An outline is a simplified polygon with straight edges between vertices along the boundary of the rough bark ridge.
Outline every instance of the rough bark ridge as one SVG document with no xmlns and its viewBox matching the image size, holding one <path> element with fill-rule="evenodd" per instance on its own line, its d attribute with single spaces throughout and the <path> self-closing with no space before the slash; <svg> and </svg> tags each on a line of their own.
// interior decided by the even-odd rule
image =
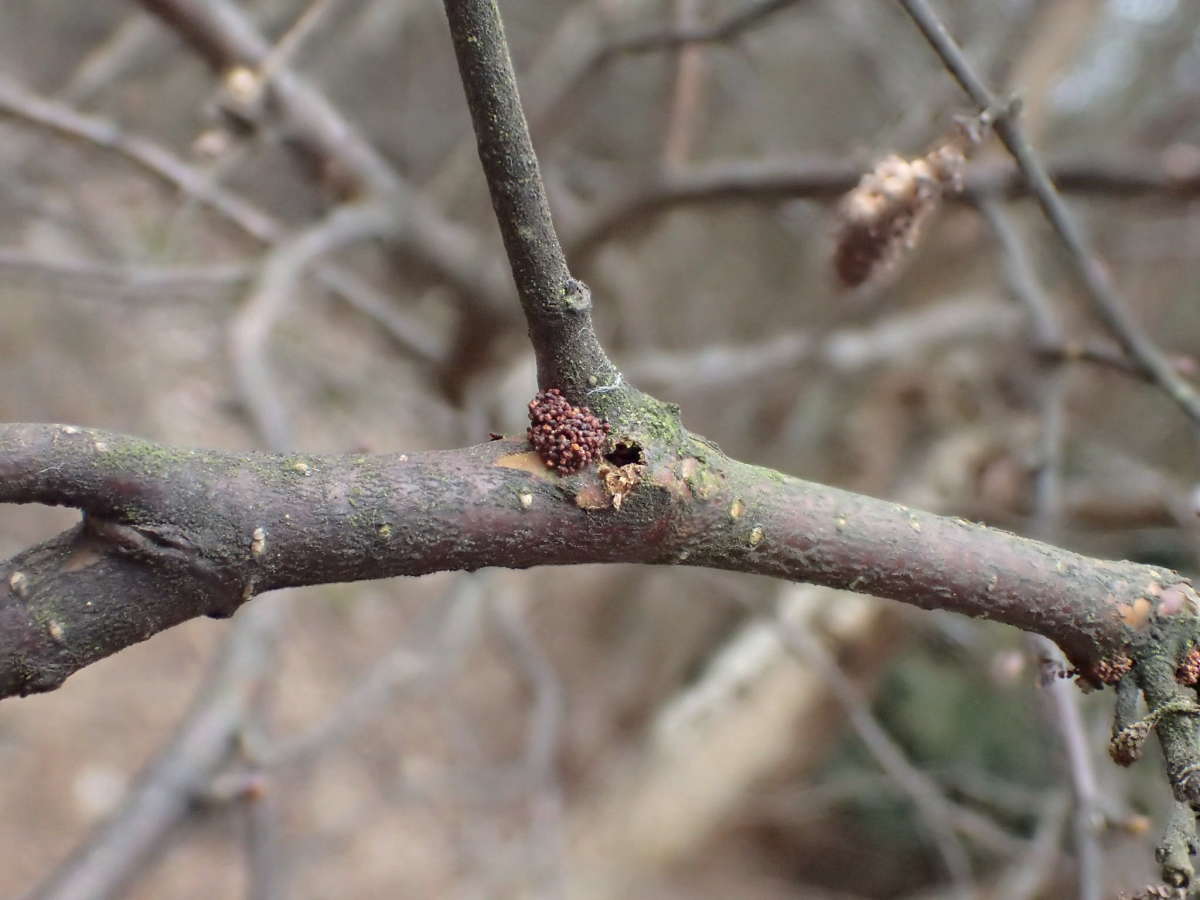
<svg viewBox="0 0 1200 900">
<path fill-rule="evenodd" d="M 2 564 L 0 691 L 5 696 L 54 689 L 73 671 L 190 617 L 228 615 L 257 593 L 283 587 L 483 567 L 612 562 L 701 565 L 854 589 L 919 605 L 991 618 L 1051 637 L 1095 681 L 1103 680 L 1100 663 L 1126 656 L 1159 611 L 1190 612 L 1195 594 L 1177 574 L 1150 566 L 1095 560 L 995 529 L 821 486 L 729 459 L 711 444 L 685 432 L 672 410 L 648 399 L 639 404 L 622 392 L 621 403 L 610 402 L 614 444 L 642 461 L 563 477 L 546 468 L 524 441 L 501 440 L 466 449 L 407 454 L 331 456 L 243 454 L 169 448 L 130 437 L 67 425 L 0 426 L 0 501 L 68 505 L 84 511 L 80 525 Z"/>
</svg>

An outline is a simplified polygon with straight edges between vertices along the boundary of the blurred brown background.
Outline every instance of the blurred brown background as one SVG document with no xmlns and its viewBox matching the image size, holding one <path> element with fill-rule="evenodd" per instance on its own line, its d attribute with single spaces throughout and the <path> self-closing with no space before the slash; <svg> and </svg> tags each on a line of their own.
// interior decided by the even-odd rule
<svg viewBox="0 0 1200 900">
<path fill-rule="evenodd" d="M 138 898 L 289 897 L 884 898 L 1076 896 L 1071 783 L 1051 691 L 1039 689 L 1031 645 L 1005 629 L 761 579 L 680 568 L 585 567 L 341 585 L 258 599 L 279 609 L 254 667 L 255 694 L 192 812 L 125 895 Z M 794 2 L 718 43 L 604 55 L 629 37 L 716 23 L 753 0 L 506 0 L 501 4 L 546 178 L 576 274 L 592 286 L 600 335 L 631 381 L 682 406 L 687 423 L 733 455 L 802 476 L 1050 538 L 1086 552 L 1195 569 L 1195 434 L 1162 394 L 1115 370 L 1088 364 L 1060 367 L 1034 352 L 1028 318 L 1005 278 L 1005 256 L 976 210 L 950 203 L 906 265 L 865 292 L 838 292 L 829 273 L 832 185 L 889 152 L 921 153 L 970 109 L 895 5 L 865 0 Z M 43 101 L 118 127 L 198 172 L 201 195 L 216 185 L 274 217 L 283 236 L 317 224 L 338 202 L 338 173 L 297 164 L 285 116 L 240 128 L 221 110 L 229 94 L 179 38 L 133 3 L 8 0 L 0 19 L 0 420 L 82 423 L 184 445 L 253 449 L 266 443 L 231 359 L 271 250 L 194 196 L 80 134 L 51 133 Z M 1199 345 L 1200 4 L 1178 0 L 945 0 L 937 6 L 993 83 L 1019 92 L 1033 138 L 1053 166 L 1113 176 L 1070 196 L 1140 321 L 1185 368 Z M 327 254 L 287 287 L 260 346 L 282 441 L 306 452 L 454 447 L 521 430 L 534 375 L 523 327 L 383 234 Z M 18 896 L 38 883 L 105 817 L 167 740 L 249 608 L 231 622 L 193 621 L 76 675 L 58 692 L 0 706 L 0 896 Z M 505 275 L 440 5 L 429 0 L 258 0 L 235 5 L 273 43 L 298 38 L 282 61 L 326 95 L 393 169 L 479 244 L 450 265 Z M 1104 758 L 1111 697 L 1079 697 L 1096 782 L 1092 808 L 1104 897 L 1152 881 L 1152 846 L 1167 794 L 1154 757 L 1127 774 Z M 1070 339 L 1109 347 L 1032 203 L 1015 198 L 1005 209 Z M 1061 389 L 1060 502 L 1033 521 L 1048 391 Z M 75 521 L 66 510 L 0 509 L 0 550 L 11 553 Z M 350 298 L 312 273 L 332 263 L 359 279 Z M 649 200 L 707 177 L 726 187 Z M 973 165 L 998 172 L 1005 160 L 990 146 Z"/>
</svg>

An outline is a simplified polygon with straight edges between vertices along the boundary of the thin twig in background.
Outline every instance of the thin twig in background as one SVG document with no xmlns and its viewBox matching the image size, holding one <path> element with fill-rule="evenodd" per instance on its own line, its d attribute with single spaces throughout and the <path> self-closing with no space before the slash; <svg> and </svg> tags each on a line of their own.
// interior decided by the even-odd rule
<svg viewBox="0 0 1200 900">
<path fill-rule="evenodd" d="M 125 131 L 116 123 L 100 117 L 82 114 L 64 104 L 38 96 L 9 79 L 0 77 L 0 113 L 71 139 L 83 141 L 115 153 L 162 182 L 211 209 L 246 234 L 269 246 L 283 239 L 287 231 L 284 224 L 235 193 L 216 184 L 206 172 L 193 166 L 159 144 Z M 445 357 L 444 341 L 416 316 L 405 314 L 366 282 L 346 268 L 322 262 L 316 269 L 317 279 L 353 308 L 374 320 L 394 340 L 415 358 L 427 363 L 440 363 Z"/>
<path fill-rule="evenodd" d="M 394 218 L 376 205 L 354 204 L 337 207 L 323 219 L 291 237 L 278 241 L 267 255 L 251 293 L 230 323 L 228 333 L 233 375 L 239 398 L 268 448 L 279 451 L 291 448 L 289 417 L 284 410 L 284 401 L 267 359 L 271 331 L 295 295 L 299 279 L 308 266 L 320 257 L 355 242 L 385 235 L 394 224 Z"/>
<path fill-rule="evenodd" d="M 807 0 L 752 0 L 712 24 L 649 30 L 623 39 L 616 40 L 605 49 L 604 55 L 611 57 L 649 52 L 666 49 L 675 49 L 707 43 L 717 43 L 727 41 L 747 30 L 762 25 L 770 16 Z"/>
<path fill-rule="evenodd" d="M 818 784 L 791 789 L 774 787 L 750 806 L 748 819 L 753 823 L 759 817 L 768 821 L 796 824 L 808 823 L 835 815 L 838 807 L 860 800 L 865 796 L 893 796 L 901 801 L 908 797 L 906 790 L 884 772 L 873 772 L 841 777 Z M 943 794 L 956 831 L 974 845 L 990 854 L 1011 859 L 1015 868 L 1026 860 L 1032 848 L 1030 842 L 967 803 L 953 799 Z M 1059 799 L 1066 802 L 1065 792 Z"/>
<path fill-rule="evenodd" d="M 1009 292 L 1024 309 L 1030 323 L 1034 341 L 1035 351 L 1042 346 L 1062 346 L 1066 341 L 1059 314 L 1041 286 L 1031 256 L 1016 230 L 1011 218 L 995 197 L 985 195 L 975 197 L 976 205 L 989 227 L 999 247 L 1005 280 Z M 1051 500 L 1043 512 L 1052 517 L 1058 505 Z"/>
<path fill-rule="evenodd" d="M 1100 817 L 1096 777 L 1077 695 L 1069 684 L 1055 675 L 1065 668 L 1061 653 L 1052 642 L 1031 634 L 1027 642 L 1046 671 L 1042 681 L 1046 696 L 1045 717 L 1058 736 L 1065 758 L 1065 772 L 1072 785 L 1074 804 L 1072 821 L 1077 864 L 1078 900 L 1100 900 L 1104 878 L 1098 835 Z M 1043 540 L 1054 540 L 1059 533 L 1064 509 L 1062 478 L 1066 422 L 1065 404 L 1069 391 L 1070 366 L 1062 362 L 1042 369 L 1038 394 L 1040 428 L 1037 467 L 1034 478 L 1033 531 Z M 979 207 L 992 230 L 1002 254 L 1004 272 L 1010 291 L 1026 310 L 1031 322 L 1034 341 L 1041 346 L 1062 344 L 1064 340 L 1060 317 L 1038 280 L 1028 251 L 1007 214 L 994 199 L 985 197 L 979 200 Z"/>
<path fill-rule="evenodd" d="M 938 785 L 910 761 L 874 716 L 867 701 L 826 649 L 805 627 L 792 627 L 786 619 L 776 614 L 774 618 L 779 638 L 788 652 L 796 654 L 825 684 L 831 695 L 842 709 L 854 732 L 877 763 L 907 794 L 928 829 L 959 897 L 973 898 L 975 891 L 971 860 L 954 827 L 954 812 Z"/>
<path fill-rule="evenodd" d="M 270 92 L 272 108 L 288 137 L 286 145 L 297 150 L 303 159 L 317 164 L 318 175 L 351 197 L 382 204 L 396 219 L 391 242 L 451 284 L 466 307 L 483 309 L 492 315 L 511 318 L 509 277 L 480 246 L 477 236 L 469 229 L 448 219 L 427 197 L 413 187 L 320 90 L 283 65 L 276 67 L 268 80 L 256 72 L 273 49 L 242 9 L 227 0 L 139 0 L 142 6 L 180 34 L 214 71 L 224 76 L 243 70 L 252 82 L 246 93 L 256 97 L 259 90 Z"/>
<path fill-rule="evenodd" d="M 165 266 L 129 263 L 123 264 L 37 255 L 0 246 L 0 268 L 6 284 L 28 284 L 42 286 L 51 293 L 68 291 L 77 295 L 112 295 L 152 303 L 168 303 L 179 297 L 197 295 L 207 299 L 247 283 L 254 270 L 253 265 L 239 262 Z"/>
<path fill-rule="evenodd" d="M 448 354 L 447 341 L 419 313 L 399 306 L 396 298 L 384 293 L 346 267 L 329 263 L 319 263 L 314 270 L 317 280 L 348 306 L 374 322 L 401 350 L 416 360 L 431 366 L 443 365 Z"/>
<path fill-rule="evenodd" d="M 84 105 L 138 63 L 156 43 L 163 43 L 160 32 L 142 15 L 136 13 L 121 22 L 102 43 L 86 55 L 74 69 L 61 90 L 57 94 L 58 99 L 70 104 Z"/>
<path fill-rule="evenodd" d="M 564 690 L 558 674 L 530 627 L 519 597 L 509 590 L 493 598 L 488 609 L 519 670 L 531 689 L 533 700 L 527 731 L 525 763 L 530 805 L 529 849 L 534 879 L 541 889 L 537 895 L 547 897 L 565 897 L 564 871 L 565 855 L 563 840 L 564 796 L 556 762 L 561 748 L 565 708 Z"/>
<path fill-rule="evenodd" d="M 822 366 L 846 376 L 876 366 L 916 358 L 939 347 L 959 342 L 1016 338 L 1026 319 L 1012 305 L 983 299 L 957 298 L 944 304 L 902 312 L 859 328 L 846 327 L 821 335 L 805 332 L 790 332 L 743 344 L 716 343 L 691 351 L 674 352 L 647 348 L 638 351 L 622 369 L 634 383 L 663 386 L 684 386 L 692 390 L 730 385 L 805 366 Z M 1113 346 L 1067 340 L 1034 344 L 1033 352 L 1048 363 L 1088 363 L 1141 380 L 1147 375 Z"/>
<path fill-rule="evenodd" d="M 638 383 L 706 389 L 767 376 L 808 365 L 822 366 L 847 376 L 874 366 L 914 359 L 943 346 L 975 340 L 994 340 L 1014 336 L 1021 324 L 1021 316 L 1009 304 L 982 298 L 961 297 L 941 304 L 896 313 L 861 327 L 848 327 L 820 335 L 804 332 L 787 333 L 744 344 L 713 344 L 688 352 L 644 349 L 623 368 L 629 378 Z"/>
<path fill-rule="evenodd" d="M 240 843 L 246 882 L 245 900 L 284 900 L 289 892 L 286 888 L 290 873 L 284 863 L 288 856 L 283 818 L 285 798 L 280 787 L 264 779 L 248 781 L 241 790 L 225 798 L 224 803 L 229 809 L 229 817 L 241 825 Z M 246 736 L 252 729 L 257 733 L 265 733 L 271 728 L 283 681 L 275 676 L 261 679 L 251 705 L 247 711 L 227 759 L 243 757 L 246 753 Z M 217 810 L 220 802 L 213 789 L 220 775 L 207 786 L 206 792 L 219 801 L 211 805 Z"/>
<path fill-rule="evenodd" d="M 238 810 L 241 814 L 244 831 L 243 852 L 245 860 L 246 882 L 245 900 L 284 900 L 288 895 L 285 885 L 286 880 L 281 862 L 281 823 L 280 799 L 270 789 L 263 791 L 248 791 L 240 801 Z"/>
<path fill-rule="evenodd" d="M 679 170 L 664 171 L 631 185 L 605 191 L 613 197 L 600 203 L 563 236 L 570 258 L 575 262 L 596 252 L 601 246 L 628 233 L 628 229 L 650 218 L 679 207 L 746 202 L 775 202 L 790 198 L 833 200 L 853 188 L 861 176 L 861 168 L 844 160 L 802 157 L 792 158 L 698 163 Z M 1151 197 L 1185 202 L 1200 195 L 1200 166 L 1174 168 L 1165 162 L 1120 158 L 1080 159 L 1065 157 L 1053 162 L 1050 173 L 1063 191 L 1106 197 Z M 964 197 L 979 195 L 1016 196 L 1030 190 L 1019 170 L 1010 165 L 982 162 L 969 166 L 964 185 Z M 950 195 L 946 200 L 959 203 L 959 197 Z"/>
<path fill-rule="evenodd" d="M 995 130 L 1013 158 L 1046 216 L 1067 250 L 1070 261 L 1085 288 L 1093 308 L 1129 354 L 1196 424 L 1200 424 L 1200 393 L 1177 373 L 1172 365 L 1131 315 L 1115 287 L 1109 273 L 1085 238 L 1082 228 L 1067 208 L 1045 168 L 1025 136 L 1014 107 L 1000 112 L 995 124 Z M 982 111 L 1001 109 L 998 100 L 983 82 L 946 28 L 925 0 L 898 0 L 950 73 Z"/>
<path fill-rule="evenodd" d="M 1062 831 L 1070 810 L 1070 802 L 1063 791 L 1051 794 L 1044 802 L 1035 832 L 1028 852 L 1010 865 L 991 896 L 996 900 L 1034 900 L 1045 895 L 1044 891 L 1061 864 L 1060 848 Z"/>
<path fill-rule="evenodd" d="M 543 88 L 537 103 L 527 112 L 539 136 L 543 135 L 553 121 L 563 118 L 589 82 L 614 62 L 626 56 L 681 49 L 689 46 L 727 42 L 748 30 L 761 25 L 778 12 L 809 0 L 751 0 L 718 21 L 688 29 L 653 27 L 607 41 L 589 40 L 586 49 L 576 54 L 571 66 L 547 89 Z"/>
<path fill-rule="evenodd" d="M 1053 643 L 1036 636 L 1029 636 L 1028 643 L 1044 669 L 1043 688 L 1046 694 L 1045 717 L 1058 735 L 1064 755 L 1064 770 L 1071 784 L 1073 797 L 1072 829 L 1076 860 L 1078 900 L 1101 900 L 1104 882 L 1104 869 L 1099 839 L 1102 816 L 1095 770 L 1077 694 L 1067 681 L 1056 676 L 1066 667 L 1061 653 Z M 1061 403 L 1061 393 L 1053 390 L 1056 386 L 1051 384 L 1052 393 L 1057 393 L 1050 403 Z M 1046 430 L 1054 429 L 1052 423 Z"/>
<path fill-rule="evenodd" d="M 558 386 L 570 396 L 581 397 L 593 387 L 617 387 L 619 374 L 602 349 L 591 324 L 591 292 L 572 277 L 552 219 L 530 133 L 518 93 L 516 77 L 496 5 L 474 0 L 445 0 L 445 8 L 482 165 L 537 362 L 539 386 Z"/>
<path fill-rule="evenodd" d="M 699 44 L 688 44 L 678 53 L 663 142 L 663 164 L 668 168 L 677 168 L 685 164 L 691 152 L 704 95 L 707 68 L 704 50 Z M 674 0 L 673 6 L 677 27 L 685 31 L 695 27 L 700 12 L 700 0 Z"/>
<path fill-rule="evenodd" d="M 102 900 L 118 897 L 153 860 L 171 833 L 191 812 L 195 800 L 225 760 L 250 707 L 260 678 L 274 669 L 276 643 L 289 603 L 285 595 L 252 605 L 239 616 L 182 724 L 127 794 L 118 810 L 86 837 L 66 861 L 31 895 L 30 900 Z"/>
<path fill-rule="evenodd" d="M 1061 652 L 1053 643 L 1036 636 L 1029 636 L 1029 645 L 1046 670 L 1043 689 L 1047 695 L 1044 709 L 1046 721 L 1056 732 L 1063 751 L 1065 774 L 1071 783 L 1073 798 L 1073 808 L 1071 817 L 1079 900 L 1098 900 L 1102 897 L 1105 873 L 1099 838 L 1102 817 L 1095 771 L 1077 694 L 1069 682 L 1057 676 L 1065 667 Z"/>
<path fill-rule="evenodd" d="M 311 0 L 308 6 L 282 36 L 276 42 L 260 63 L 258 69 L 259 76 L 265 80 L 270 80 L 275 71 L 290 65 L 304 44 L 315 32 L 332 7 L 340 0 Z"/>
<path fill-rule="evenodd" d="M 453 586 L 435 605 L 437 610 L 432 628 L 419 626 L 415 635 L 409 634 L 393 649 L 374 662 L 324 716 L 296 736 L 268 742 L 250 730 L 247 739 L 247 755 L 252 774 L 259 771 L 271 773 L 313 765 L 323 756 L 343 745 L 375 719 L 387 713 L 398 692 L 419 688 L 433 679 L 445 675 L 459 664 L 478 638 L 477 614 L 486 586 L 481 576 L 464 574 L 458 577 Z"/>
</svg>

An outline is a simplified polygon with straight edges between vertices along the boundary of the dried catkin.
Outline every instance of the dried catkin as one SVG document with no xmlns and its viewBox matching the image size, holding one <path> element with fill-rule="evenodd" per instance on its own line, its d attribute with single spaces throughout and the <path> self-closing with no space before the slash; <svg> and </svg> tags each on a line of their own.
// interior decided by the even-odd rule
<svg viewBox="0 0 1200 900">
<path fill-rule="evenodd" d="M 966 162 L 970 153 L 981 140 L 985 129 L 976 121 L 972 127 L 965 126 L 924 155 L 913 159 L 890 154 L 861 178 L 857 186 L 846 195 L 838 205 L 833 264 L 837 278 L 844 287 L 854 288 L 892 269 L 902 257 L 916 246 L 925 225 L 946 193 L 960 192 Z"/>
</svg>

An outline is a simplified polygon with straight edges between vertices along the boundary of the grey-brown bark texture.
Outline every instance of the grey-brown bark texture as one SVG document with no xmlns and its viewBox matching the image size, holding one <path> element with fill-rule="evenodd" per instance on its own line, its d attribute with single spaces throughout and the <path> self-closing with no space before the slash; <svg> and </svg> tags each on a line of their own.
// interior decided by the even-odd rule
<svg viewBox="0 0 1200 900">
<path fill-rule="evenodd" d="M 940 517 L 741 464 L 684 431 L 656 405 L 614 411 L 614 442 L 639 447 L 644 467 L 618 510 L 613 508 L 611 490 L 593 469 L 567 478 L 548 470 L 523 441 L 498 441 L 460 450 L 374 456 L 234 454 L 164 447 L 135 438 L 71 426 L 9 425 L 0 430 L 0 501 L 74 505 L 85 512 L 81 525 L 6 562 L 0 639 L 5 647 L 0 690 L 7 695 L 54 689 L 70 672 L 190 617 L 228 614 L 259 592 L 286 587 L 450 570 L 602 562 L 700 565 L 819 583 L 997 620 L 1045 635 L 1058 642 L 1089 678 L 1104 658 L 1125 656 L 1167 598 L 1172 614 L 1194 613 L 1195 593 L 1179 575 L 1151 566 L 1095 560 L 961 519 Z"/>
</svg>

